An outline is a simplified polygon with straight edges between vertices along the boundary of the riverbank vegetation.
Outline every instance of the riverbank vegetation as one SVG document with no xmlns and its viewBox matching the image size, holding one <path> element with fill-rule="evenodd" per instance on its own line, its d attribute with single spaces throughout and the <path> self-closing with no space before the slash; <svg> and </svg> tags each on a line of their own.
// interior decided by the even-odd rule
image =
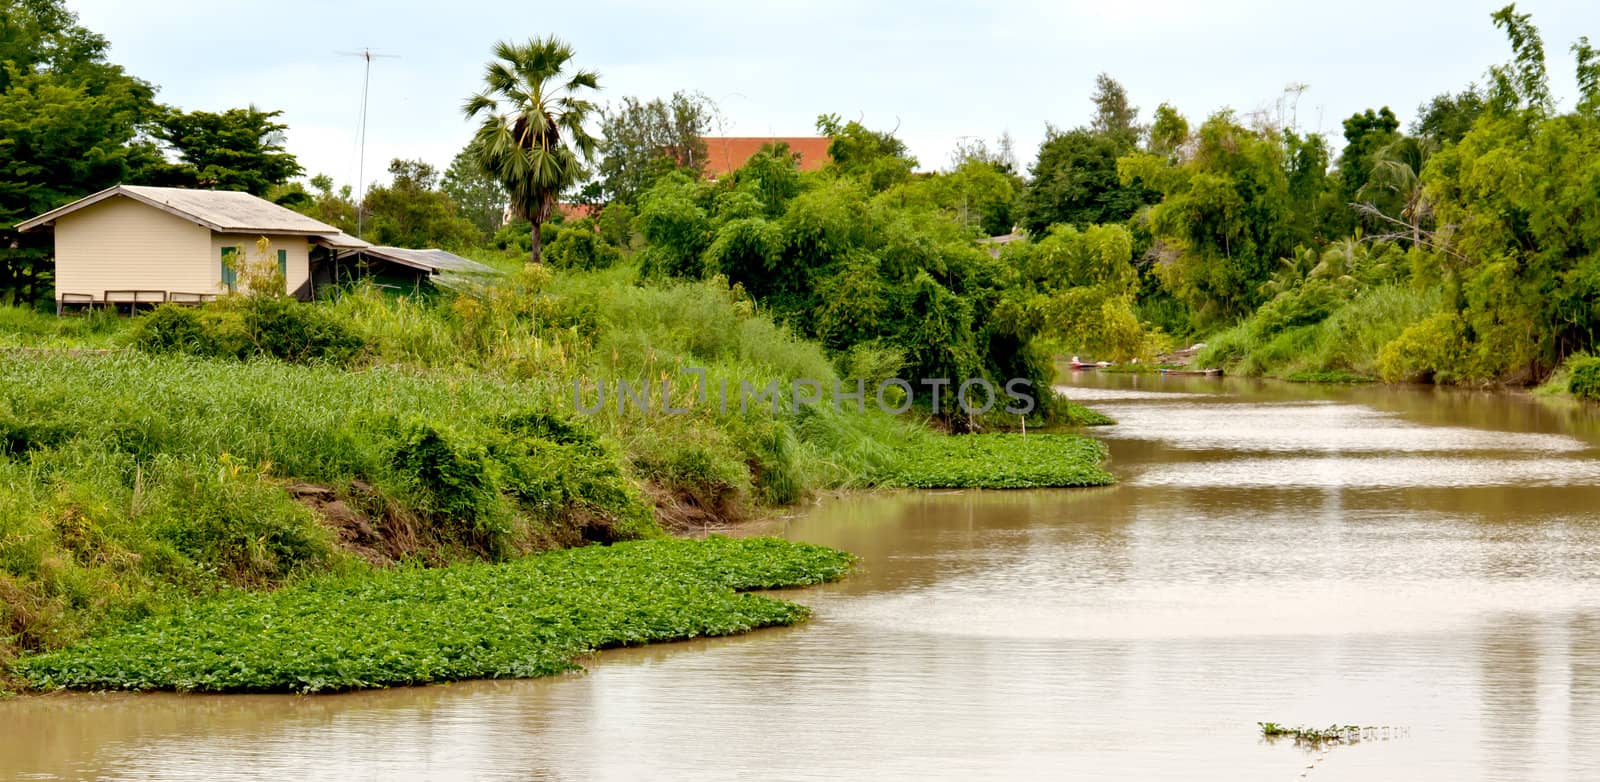
<svg viewBox="0 0 1600 782">
<path fill-rule="evenodd" d="M 105 313 L 64 320 L 18 306 L 0 312 L 0 369 L 0 667 L 20 656 L 67 648 L 127 623 L 157 622 L 252 589 L 313 599 L 298 586 L 320 579 L 370 579 L 396 569 L 516 560 L 549 549 L 660 538 L 664 532 L 718 527 L 820 490 L 894 485 L 900 460 L 950 431 L 1022 425 L 997 413 L 978 419 L 915 397 L 906 415 L 883 414 L 872 404 L 771 409 L 709 405 L 695 387 L 878 381 L 925 368 L 958 381 L 968 372 L 1003 383 L 1015 368 L 1037 394 L 1030 426 L 1092 418 L 1049 394 L 1049 361 L 1014 334 L 993 334 L 946 285 L 994 298 L 993 257 L 975 249 L 950 216 L 932 208 L 883 212 L 870 232 L 841 215 L 828 193 L 859 190 L 883 165 L 801 179 L 794 159 L 770 152 L 717 192 L 665 167 L 658 178 L 724 204 L 717 220 L 757 219 L 768 209 L 817 192 L 784 228 L 745 226 L 858 255 L 866 247 L 923 265 L 892 297 L 866 302 L 869 311 L 828 315 L 841 336 L 821 342 L 802 324 L 818 312 L 780 306 L 721 273 L 677 274 L 662 264 L 700 262 L 656 241 L 675 219 L 658 187 L 633 218 L 625 202 L 591 220 L 546 223 L 535 246 L 530 225 L 481 220 L 506 200 L 505 185 L 471 144 L 442 177 L 422 161 L 395 161 L 392 182 L 367 192 L 359 204 L 325 177 L 312 177 L 312 192 L 286 182 L 285 168 L 249 189 L 352 231 L 362 217 L 376 240 L 453 247 L 502 269 L 497 279 L 405 295 L 361 285 L 310 306 L 267 295 L 231 296 L 198 310 L 166 307 L 128 322 Z M 51 203 L 6 202 L 17 217 L 118 181 L 154 181 L 132 155 L 97 177 L 57 181 Z M 9 290 L 20 301 L 48 290 L 48 257 L 21 236 L 4 260 L 20 282 Z M 653 412 L 609 403 L 583 415 L 579 399 L 620 381 L 645 389 Z M 82 40 L 91 60 L 102 57 L 105 44 L 59 10 L 40 25 Z M 551 215 L 548 186 L 519 195 L 523 214 Z M 891 309 L 904 331 L 857 332 Z M 78 75 L 65 67 L 41 66 L 40 73 L 70 84 Z M 276 274 L 274 264 L 246 265 L 241 275 Z M 247 290 L 283 290 L 281 280 L 265 279 Z M 253 137 L 248 127 L 215 141 Z"/>
<path fill-rule="evenodd" d="M 1600 401 L 1600 357 L 1583 355 L 1575 357 L 1567 363 L 1565 368 L 1566 374 L 1565 390 L 1575 397 L 1591 401 Z"/>
<path fill-rule="evenodd" d="M 841 578 L 851 565 L 849 555 L 823 547 L 768 538 L 733 539 L 715 536 L 700 540 L 664 539 L 549 552 L 498 565 L 471 564 L 432 569 L 412 568 L 311 579 L 273 592 L 236 591 L 124 626 L 67 650 L 28 658 L 17 669 L 33 687 L 228 692 L 320 692 L 482 678 L 527 678 L 578 670 L 577 656 L 603 648 L 730 634 L 800 621 L 809 614 L 804 606 L 746 591 L 808 585 Z"/>
<path fill-rule="evenodd" d="M 1164 108 L 1148 132 L 1146 148 L 1118 160 L 1122 185 L 1145 184 L 1162 195 L 1132 220 L 1150 230 L 1149 271 L 1161 285 L 1146 298 L 1146 312 L 1185 313 L 1171 328 L 1203 338 L 1210 345 L 1197 361 L 1244 374 L 1299 377 L 1328 372 L 1398 381 L 1532 384 L 1547 377 L 1568 357 L 1594 348 L 1600 333 L 1600 233 L 1586 216 L 1600 208 L 1600 173 L 1592 163 L 1600 142 L 1600 59 L 1584 37 L 1572 45 L 1580 90 L 1576 105 L 1561 111 L 1550 93 L 1544 44 L 1530 17 L 1509 5 L 1492 16 L 1511 42 L 1512 61 L 1489 69 L 1485 85 L 1443 94 L 1421 107 L 1408 133 L 1388 108 L 1356 114 L 1344 122 L 1344 148 L 1330 170 L 1328 146 L 1321 138 L 1259 119 L 1245 127 L 1231 113 L 1216 114 L 1191 134 L 1182 119 Z"/>
<path fill-rule="evenodd" d="M 315 357 L 211 349 L 216 329 L 232 344 L 264 345 L 216 323 L 263 305 L 229 300 L 216 310 L 158 312 L 110 333 L 111 353 L 33 352 L 0 356 L 0 593 L 6 657 L 67 646 L 113 624 L 168 613 L 188 600 L 242 588 L 280 588 L 325 573 L 371 573 L 396 565 L 440 565 L 469 560 L 504 561 L 551 548 L 657 537 L 665 530 L 714 528 L 821 490 L 898 484 L 902 461 L 947 438 L 906 417 L 823 404 L 780 412 L 696 403 L 692 375 L 673 394 L 684 415 L 606 405 L 592 416 L 574 413 L 573 386 L 623 377 L 636 383 L 700 366 L 711 383 L 812 378 L 829 385 L 839 374 L 821 347 L 794 337 L 717 282 L 641 286 L 622 278 L 626 271 L 551 274 L 539 268 L 477 296 L 414 301 L 361 290 L 316 308 L 341 330 L 335 344 L 356 349 Z"/>
<path fill-rule="evenodd" d="M 1025 437 L 1006 435 L 980 435 L 929 439 L 899 461 L 889 474 L 888 485 L 916 488 L 1025 488 L 1102 486 L 1113 482 L 1112 476 L 1101 466 L 1106 456 L 1105 447 L 1097 441 L 1073 435 L 1059 434 L 1032 434 Z"/>
</svg>

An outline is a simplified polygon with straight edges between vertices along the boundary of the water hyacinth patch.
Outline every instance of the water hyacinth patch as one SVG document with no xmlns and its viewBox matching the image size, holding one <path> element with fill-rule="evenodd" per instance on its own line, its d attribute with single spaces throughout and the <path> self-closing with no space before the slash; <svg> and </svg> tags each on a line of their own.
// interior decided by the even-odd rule
<svg viewBox="0 0 1600 782">
<path fill-rule="evenodd" d="M 38 688 L 161 690 L 225 692 L 321 692 L 482 678 L 527 678 L 578 670 L 574 657 L 596 649 L 736 633 L 803 621 L 810 613 L 805 606 L 743 591 L 806 585 L 840 579 L 851 566 L 851 555 L 824 547 L 769 538 L 734 539 L 715 536 L 702 540 L 660 539 L 556 551 L 502 564 L 474 564 L 432 569 L 411 568 L 309 580 L 271 593 L 236 592 L 216 599 L 195 602 L 62 650 L 19 660 L 16 671 Z"/>
<path fill-rule="evenodd" d="M 1062 434 L 987 434 L 926 438 L 907 451 L 887 473 L 883 481 L 885 485 L 912 488 L 965 488 L 978 487 L 998 489 L 1099 486 L 1114 483 L 1114 478 L 1102 465 L 1107 455 L 1105 447 L 1097 441 L 1076 435 Z"/>
</svg>

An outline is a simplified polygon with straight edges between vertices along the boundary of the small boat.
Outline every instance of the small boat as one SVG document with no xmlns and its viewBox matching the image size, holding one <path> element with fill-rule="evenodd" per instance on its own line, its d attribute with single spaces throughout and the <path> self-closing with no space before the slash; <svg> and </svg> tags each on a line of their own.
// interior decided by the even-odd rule
<svg viewBox="0 0 1600 782">
<path fill-rule="evenodd" d="M 1074 370 L 1092 370 L 1112 366 L 1111 362 L 1106 361 L 1096 362 L 1081 362 L 1077 356 L 1073 356 L 1069 363 L 1069 367 Z"/>
<path fill-rule="evenodd" d="M 1219 368 L 1201 369 L 1169 369 L 1165 368 L 1160 370 L 1162 375 L 1187 376 L 1196 376 L 1215 377 L 1223 375 L 1223 370 Z"/>
</svg>

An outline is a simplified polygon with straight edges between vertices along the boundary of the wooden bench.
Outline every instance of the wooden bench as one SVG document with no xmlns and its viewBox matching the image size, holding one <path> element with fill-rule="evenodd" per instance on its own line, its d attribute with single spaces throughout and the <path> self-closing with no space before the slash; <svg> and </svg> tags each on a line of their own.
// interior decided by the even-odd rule
<svg viewBox="0 0 1600 782">
<path fill-rule="evenodd" d="M 163 290 L 106 290 L 104 294 L 104 305 L 120 313 L 124 312 L 124 306 L 127 314 L 132 315 L 139 311 L 141 306 L 152 308 L 168 300 L 168 293 Z"/>
<path fill-rule="evenodd" d="M 57 300 L 57 317 L 64 315 L 68 311 L 78 312 L 91 311 L 97 303 L 92 294 L 70 293 L 59 293 Z"/>
<path fill-rule="evenodd" d="M 217 297 L 216 293 L 168 292 L 167 297 L 167 302 L 170 303 L 188 306 L 195 306 L 214 301 Z"/>
</svg>

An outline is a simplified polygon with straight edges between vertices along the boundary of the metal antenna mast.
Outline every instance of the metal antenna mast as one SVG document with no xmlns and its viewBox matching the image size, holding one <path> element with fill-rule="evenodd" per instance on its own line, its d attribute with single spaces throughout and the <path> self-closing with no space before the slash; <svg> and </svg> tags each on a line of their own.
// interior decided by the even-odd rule
<svg viewBox="0 0 1600 782">
<path fill-rule="evenodd" d="M 361 57 L 364 61 L 364 74 L 358 126 L 358 178 L 356 194 L 357 238 L 362 238 L 364 219 L 363 209 L 364 195 L 364 165 L 371 66 L 374 58 L 397 58 L 397 55 L 391 55 L 374 53 L 370 48 L 364 48 L 360 51 L 338 52 L 342 56 Z"/>
</svg>

